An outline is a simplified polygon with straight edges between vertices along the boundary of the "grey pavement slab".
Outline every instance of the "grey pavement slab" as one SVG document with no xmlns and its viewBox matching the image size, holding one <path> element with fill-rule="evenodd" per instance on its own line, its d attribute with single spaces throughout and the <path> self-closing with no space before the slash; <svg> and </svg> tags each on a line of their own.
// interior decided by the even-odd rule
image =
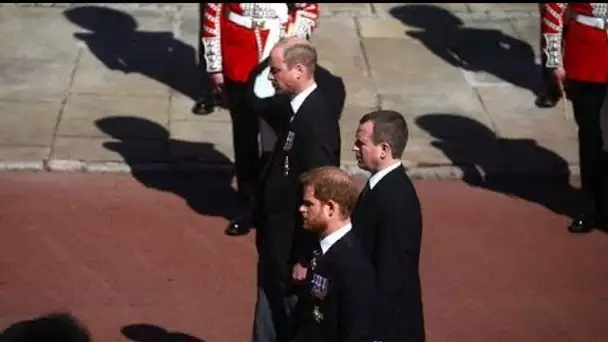
<svg viewBox="0 0 608 342">
<path fill-rule="evenodd" d="M 0 59 L 28 59 L 53 62 L 73 62 L 77 55 L 78 49 L 70 38 L 74 31 L 74 26 L 65 20 L 60 9 L 46 8 L 33 8 L 3 7 L 0 13 L 0 47 Z"/>
<path fill-rule="evenodd" d="M 0 100 L 0 145 L 30 146 L 49 147 L 52 143 L 60 110 L 60 104 L 58 101 L 52 102 L 24 102 Z"/>
<path fill-rule="evenodd" d="M 373 4 L 369 3 L 329 3 L 321 5 L 321 16 L 327 16 L 331 17 L 342 16 L 351 16 L 349 17 L 358 16 L 370 16 L 374 14 Z"/>
<path fill-rule="evenodd" d="M 0 8 L 0 43 L 5 48 L 0 51 L 0 167 L 40 169 L 43 163 L 52 170 L 128 171 L 134 165 L 161 163 L 228 164 L 233 160 L 230 115 L 221 108 L 206 117 L 191 114 L 197 87 L 197 52 L 199 21 L 197 4 L 131 4 L 45 4 L 29 5 L 3 4 Z M 536 4 L 444 3 L 401 4 L 393 3 L 322 3 L 322 18 L 312 40 L 319 50 L 319 65 L 343 79 L 347 92 L 346 106 L 340 120 L 342 135 L 342 157 L 344 165 L 354 165 L 351 148 L 359 117 L 378 108 L 398 110 L 403 113 L 408 123 L 411 138 L 403 158 L 414 174 L 423 177 L 430 172 L 441 177 L 459 177 L 465 165 L 491 171 L 513 170 L 522 172 L 568 168 L 577 170 L 576 126 L 570 116 L 565 118 L 560 108 L 540 110 L 534 106 L 534 92 L 539 83 L 538 56 L 538 9 Z"/>
<path fill-rule="evenodd" d="M 374 82 L 366 64 L 364 53 L 361 46 L 361 42 L 357 33 L 356 23 L 353 18 L 347 18 L 338 17 L 324 19 L 312 40 L 318 49 L 319 53 L 319 65 L 334 74 L 342 78 L 346 89 L 346 103 L 355 105 L 372 107 L 377 105 L 377 97 Z"/>
<path fill-rule="evenodd" d="M 220 107 L 216 107 L 214 112 L 208 115 L 193 115 L 191 111 L 194 101 L 190 98 L 180 94 L 176 94 L 171 97 L 169 113 L 169 118 L 171 122 L 181 121 L 200 122 L 212 122 L 216 121 L 227 122 L 231 121 L 230 115 L 228 111 Z"/>
<path fill-rule="evenodd" d="M 218 163 L 223 164 L 229 163 L 234 157 L 232 146 L 232 128 L 230 122 L 214 121 L 201 122 L 187 121 L 179 121 L 171 123 L 171 132 L 170 151 L 173 156 L 190 160 L 194 160 L 212 164 Z"/>
<path fill-rule="evenodd" d="M 23 58 L 25 59 L 0 59 L 0 99 L 33 101 L 40 100 L 54 100 L 61 99 L 68 90 L 74 65 L 70 63 L 59 63 L 44 61 L 39 61 Z"/>
<path fill-rule="evenodd" d="M 163 139 L 168 137 L 169 115 L 168 116 L 169 102 L 168 97 L 137 97 L 88 95 L 72 94 L 67 99 L 57 131 L 57 136 L 68 137 L 114 137 L 124 139 L 135 139 L 139 138 L 150 139 Z"/>
<path fill-rule="evenodd" d="M 169 142 L 167 139 L 161 140 L 121 140 L 106 138 L 70 137 L 57 137 L 49 160 L 66 161 L 105 162 L 125 162 L 128 164 L 132 163 L 151 162 L 162 162 L 171 161 L 172 157 L 169 153 Z"/>
<path fill-rule="evenodd" d="M 422 93 L 426 90 L 441 87 L 442 91 L 450 92 L 464 89 L 469 86 L 461 71 L 447 64 L 439 57 L 416 43 L 402 39 L 390 38 L 363 38 L 363 44 L 368 57 L 372 75 L 375 81 L 379 94 L 400 94 L 410 92 L 417 92 Z"/>
</svg>

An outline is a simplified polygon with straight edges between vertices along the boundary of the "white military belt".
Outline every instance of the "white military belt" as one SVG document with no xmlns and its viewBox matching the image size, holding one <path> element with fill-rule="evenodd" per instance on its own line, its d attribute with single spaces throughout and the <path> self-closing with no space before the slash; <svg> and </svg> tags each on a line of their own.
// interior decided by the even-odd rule
<svg viewBox="0 0 608 342">
<path fill-rule="evenodd" d="M 602 18 L 584 15 L 582 14 L 573 14 L 573 17 L 575 21 L 581 24 L 599 29 L 604 30 L 608 29 L 608 19 L 606 18 Z"/>
<path fill-rule="evenodd" d="M 237 13 L 233 12 L 228 12 L 227 16 L 228 20 L 238 25 L 249 29 L 253 29 L 255 28 L 263 30 L 267 30 L 270 22 L 278 21 L 278 18 L 255 18 L 248 16 L 241 15 Z"/>
</svg>

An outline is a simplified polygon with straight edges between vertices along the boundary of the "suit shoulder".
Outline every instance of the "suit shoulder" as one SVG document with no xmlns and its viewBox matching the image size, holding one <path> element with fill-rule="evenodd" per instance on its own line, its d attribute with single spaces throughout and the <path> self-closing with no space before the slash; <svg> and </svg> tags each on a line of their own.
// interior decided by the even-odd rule
<svg viewBox="0 0 608 342">
<path fill-rule="evenodd" d="M 418 195 L 413 183 L 405 171 L 402 172 L 397 170 L 378 183 L 378 192 L 376 193 L 377 203 L 381 210 L 388 211 L 403 211 L 403 206 L 420 208 L 420 203 Z"/>
<path fill-rule="evenodd" d="M 332 246 L 334 250 L 332 254 L 334 268 L 338 274 L 347 279 L 352 277 L 353 275 L 364 276 L 373 276 L 373 267 L 364 250 L 361 244 L 352 231 L 351 231 Z"/>
</svg>

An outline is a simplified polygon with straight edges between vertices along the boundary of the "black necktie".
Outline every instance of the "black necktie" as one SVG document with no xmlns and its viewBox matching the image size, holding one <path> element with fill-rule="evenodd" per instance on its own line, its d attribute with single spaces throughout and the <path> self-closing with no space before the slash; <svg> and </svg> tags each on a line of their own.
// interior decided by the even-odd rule
<svg viewBox="0 0 608 342">
<path fill-rule="evenodd" d="M 361 192 L 359 196 L 359 198 L 358 202 L 360 202 L 364 200 L 364 199 L 368 194 L 370 190 L 371 190 L 369 181 L 367 181 L 365 186 Z"/>
</svg>

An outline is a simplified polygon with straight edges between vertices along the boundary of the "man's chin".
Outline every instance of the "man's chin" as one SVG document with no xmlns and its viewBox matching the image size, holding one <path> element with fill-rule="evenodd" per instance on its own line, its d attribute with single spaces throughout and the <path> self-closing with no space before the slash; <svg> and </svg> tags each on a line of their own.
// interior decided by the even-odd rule
<svg viewBox="0 0 608 342">
<path fill-rule="evenodd" d="M 357 166 L 361 169 L 365 171 L 369 171 L 369 170 L 365 164 L 364 164 L 362 160 L 358 159 L 357 162 Z"/>
</svg>

